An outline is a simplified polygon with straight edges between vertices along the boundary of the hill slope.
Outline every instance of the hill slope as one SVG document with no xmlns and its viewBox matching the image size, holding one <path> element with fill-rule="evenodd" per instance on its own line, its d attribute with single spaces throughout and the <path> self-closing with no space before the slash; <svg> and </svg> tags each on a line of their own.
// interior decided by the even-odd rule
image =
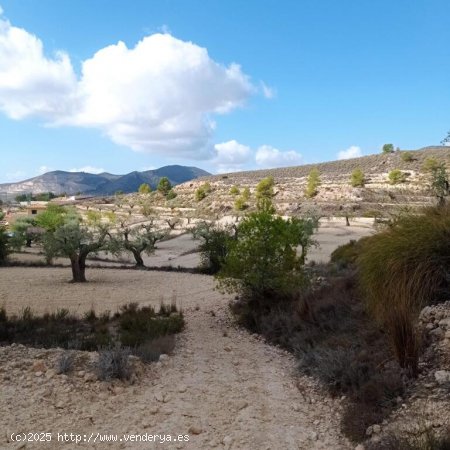
<svg viewBox="0 0 450 450">
<path fill-rule="evenodd" d="M 357 158 L 285 168 L 240 172 L 204 177 L 194 181 L 177 186 L 178 203 L 185 206 L 189 204 L 204 211 L 205 215 L 235 212 L 234 202 L 238 196 L 230 195 L 230 187 L 235 186 L 241 189 L 248 186 L 252 195 L 247 203 L 249 211 L 255 207 L 255 189 L 258 182 L 265 177 L 272 176 L 275 182 L 275 202 L 278 212 L 289 215 L 302 214 L 309 211 L 313 211 L 320 215 L 343 214 L 348 210 L 354 215 L 384 215 L 405 207 L 418 208 L 435 202 L 429 188 L 429 174 L 423 171 L 423 164 L 426 159 L 431 157 L 444 162 L 450 170 L 450 147 L 428 147 L 411 152 L 412 161 L 405 161 L 401 158 L 404 151 L 387 154 L 378 154 Z M 308 175 L 312 168 L 319 169 L 321 182 L 317 195 L 307 199 L 304 193 Z M 195 202 L 195 190 L 207 180 L 211 184 L 212 192 L 201 202 Z M 361 168 L 365 176 L 365 187 L 351 187 L 350 180 L 352 170 Z M 405 181 L 394 185 L 389 182 L 388 173 L 396 168 L 405 174 Z"/>
</svg>

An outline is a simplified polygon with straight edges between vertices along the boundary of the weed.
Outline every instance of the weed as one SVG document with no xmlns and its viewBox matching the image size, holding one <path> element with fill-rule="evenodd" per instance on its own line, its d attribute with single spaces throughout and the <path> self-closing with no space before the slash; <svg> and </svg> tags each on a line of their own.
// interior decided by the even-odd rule
<svg viewBox="0 0 450 450">
<path fill-rule="evenodd" d="M 118 345 L 116 346 L 99 350 L 98 355 L 98 359 L 96 363 L 96 369 L 99 380 L 107 380 L 115 379 L 126 380 L 130 378 L 132 374 L 132 369 L 129 361 L 129 357 L 131 353 L 129 349 Z"/>
</svg>

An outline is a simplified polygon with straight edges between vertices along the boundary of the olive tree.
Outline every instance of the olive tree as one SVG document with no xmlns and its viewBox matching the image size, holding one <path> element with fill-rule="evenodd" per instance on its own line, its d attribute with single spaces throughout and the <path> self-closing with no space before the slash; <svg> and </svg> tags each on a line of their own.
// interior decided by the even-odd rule
<svg viewBox="0 0 450 450">
<path fill-rule="evenodd" d="M 70 259 L 72 272 L 72 282 L 86 282 L 85 272 L 86 266 L 86 259 L 89 254 L 97 252 L 101 250 L 108 250 L 110 237 L 109 228 L 109 224 L 103 224 L 99 223 L 89 226 L 78 216 L 72 214 L 64 217 L 62 224 L 56 227 L 54 231 L 48 230 L 43 237 L 43 242 L 46 255 L 51 259 L 57 256 L 66 257 Z"/>
<path fill-rule="evenodd" d="M 120 223 L 120 228 L 116 232 L 113 241 L 113 245 L 115 245 L 115 251 L 119 252 L 123 249 L 128 252 L 132 253 L 136 263 L 136 267 L 144 267 L 143 253 L 150 255 L 154 252 L 156 242 L 164 237 L 167 233 L 155 231 L 154 228 L 153 221 L 150 221 L 150 223 L 133 226 L 124 222 Z"/>
</svg>

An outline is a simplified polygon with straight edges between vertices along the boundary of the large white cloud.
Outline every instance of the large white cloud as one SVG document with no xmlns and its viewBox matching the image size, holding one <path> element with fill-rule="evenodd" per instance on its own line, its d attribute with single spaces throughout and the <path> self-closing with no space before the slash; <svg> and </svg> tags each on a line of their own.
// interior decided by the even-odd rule
<svg viewBox="0 0 450 450">
<path fill-rule="evenodd" d="M 248 97 L 258 90 L 237 64 L 225 66 L 211 59 L 206 49 L 192 43 L 179 40 L 168 34 L 155 34 L 145 37 L 133 48 L 129 48 L 122 42 L 101 49 L 82 63 L 80 76 L 76 75 L 68 55 L 62 51 L 50 58 L 45 55 L 42 42 L 35 36 L 25 30 L 13 26 L 6 20 L 0 18 L 0 110 L 13 119 L 20 119 L 30 116 L 41 117 L 49 124 L 91 127 L 99 129 L 115 142 L 138 151 L 200 159 L 214 156 L 216 151 L 211 143 L 211 137 L 215 126 L 214 115 L 227 113 L 242 105 Z"/>
<path fill-rule="evenodd" d="M 360 147 L 356 146 L 351 146 L 347 149 L 342 151 L 339 151 L 338 156 L 338 160 L 341 160 L 355 158 L 362 156 L 362 152 Z"/>
<path fill-rule="evenodd" d="M 234 140 L 226 142 L 215 145 L 216 156 L 211 162 L 216 172 L 222 173 L 253 169 L 258 168 L 272 168 L 292 166 L 298 165 L 302 163 L 302 155 L 294 151 L 282 151 L 269 145 L 263 145 L 255 149 Z"/>
<path fill-rule="evenodd" d="M 284 167 L 300 165 L 302 161 L 302 155 L 294 151 L 280 151 L 280 150 L 268 145 L 263 145 L 258 148 L 256 152 L 255 159 L 257 165 L 262 168 L 267 168 Z"/>
<path fill-rule="evenodd" d="M 221 173 L 238 171 L 244 169 L 245 165 L 249 163 L 253 158 L 253 154 L 251 148 L 248 146 L 241 144 L 235 140 L 230 140 L 230 141 L 214 145 L 216 155 L 212 162 L 218 172 Z"/>
</svg>

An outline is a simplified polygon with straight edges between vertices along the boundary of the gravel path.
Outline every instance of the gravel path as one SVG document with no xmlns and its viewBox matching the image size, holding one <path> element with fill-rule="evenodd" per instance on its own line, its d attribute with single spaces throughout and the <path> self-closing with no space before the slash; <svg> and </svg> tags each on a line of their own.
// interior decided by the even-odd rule
<svg viewBox="0 0 450 450">
<path fill-rule="evenodd" d="M 185 299 L 184 306 L 186 329 L 178 338 L 175 354 L 161 362 L 140 368 L 136 382 L 130 386 L 119 382 L 109 383 L 92 380 L 89 374 L 76 372 L 67 376 L 55 375 L 53 369 L 59 350 L 44 351 L 17 346 L 0 348 L 0 409 L 3 413 L 0 417 L 0 430 L 7 430 L 0 442 L 0 448 L 119 448 L 140 449 L 167 448 L 206 449 L 214 448 L 241 449 L 342 449 L 354 448 L 339 434 L 340 400 L 327 397 L 313 381 L 303 377 L 297 378 L 294 372 L 295 364 L 290 355 L 233 326 L 228 316 L 227 298 L 214 291 L 211 278 L 186 274 L 155 274 L 160 276 L 175 275 L 170 280 L 174 289 L 186 288 L 189 282 L 195 288 Z M 110 434 L 116 433 L 153 434 L 189 435 L 189 442 L 167 443 L 163 444 L 127 442 L 103 444 L 58 444 L 55 440 L 57 431 L 87 434 L 93 433 Z M 48 444 L 20 446 L 7 442 L 8 434 L 17 431 L 53 432 L 53 441 Z M 123 271 L 107 270 L 120 277 Z M 0 286 L 4 292 L 3 279 L 0 275 Z M 86 358 L 94 358 L 96 354 L 86 354 Z M 138 275 L 144 277 L 150 274 L 146 272 Z"/>
</svg>

